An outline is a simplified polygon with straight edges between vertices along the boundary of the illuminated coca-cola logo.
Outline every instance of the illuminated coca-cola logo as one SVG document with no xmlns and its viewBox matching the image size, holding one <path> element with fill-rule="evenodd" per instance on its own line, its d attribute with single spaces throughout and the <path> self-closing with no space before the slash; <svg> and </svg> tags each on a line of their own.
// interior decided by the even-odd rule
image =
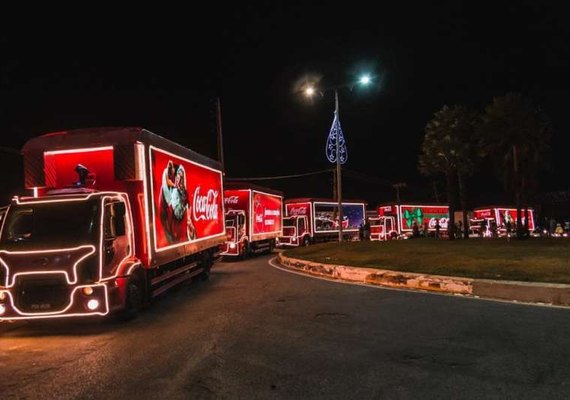
<svg viewBox="0 0 570 400">
<path fill-rule="evenodd" d="M 439 220 L 440 228 L 443 229 L 447 229 L 448 225 L 448 218 L 444 218 L 446 217 L 438 219 L 439 218 L 431 218 L 429 221 L 428 225 L 429 229 L 435 229 L 437 221 Z"/>
<path fill-rule="evenodd" d="M 219 193 L 217 190 L 211 189 L 208 190 L 207 194 L 203 195 L 200 194 L 200 186 L 198 186 L 194 192 L 193 207 L 193 217 L 195 221 L 204 220 L 218 220 L 218 206 L 217 201 Z"/>
<path fill-rule="evenodd" d="M 239 199 L 238 196 L 229 196 L 225 198 L 225 204 L 237 204 Z"/>
<path fill-rule="evenodd" d="M 307 207 L 305 206 L 301 207 L 291 207 L 289 210 L 290 215 L 306 215 L 307 213 Z"/>
</svg>

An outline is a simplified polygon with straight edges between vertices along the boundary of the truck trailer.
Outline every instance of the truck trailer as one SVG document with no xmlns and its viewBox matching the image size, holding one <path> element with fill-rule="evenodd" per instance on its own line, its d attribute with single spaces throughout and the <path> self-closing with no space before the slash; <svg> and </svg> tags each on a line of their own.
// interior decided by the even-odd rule
<svg viewBox="0 0 570 400">
<path fill-rule="evenodd" d="M 298 198 L 285 200 L 285 210 L 286 216 L 283 221 L 283 235 L 278 238 L 278 246 L 282 247 L 301 246 L 306 246 L 316 242 L 321 242 L 338 240 L 339 232 L 338 203 L 327 199 L 307 198 Z M 358 240 L 359 230 L 365 219 L 365 202 L 357 200 L 342 201 L 343 226 L 343 239 L 350 240 Z"/>
<path fill-rule="evenodd" d="M 226 235 L 226 241 L 223 245 L 220 254 L 224 256 L 244 258 L 253 253 L 272 252 L 278 238 L 282 233 L 283 205 L 283 196 L 282 192 L 247 183 L 233 182 L 226 182 L 224 192 Z"/>
<path fill-rule="evenodd" d="M 145 303 L 175 285 L 195 277 L 206 279 L 225 237 L 222 172 L 219 163 L 147 130 L 140 128 L 93 128 L 50 133 L 30 140 L 23 147 L 25 187 L 33 191 L 33 196 L 15 196 L 4 212 L 0 237 L 0 321 L 7 320 L 97 316 L 105 316 L 115 312 L 131 319 Z"/>
<path fill-rule="evenodd" d="M 449 218 L 449 208 L 447 205 L 435 204 L 428 205 L 412 204 L 401 205 L 393 204 L 385 204 L 378 207 L 378 217 L 374 218 L 370 218 L 370 240 L 387 240 L 410 237 L 412 234 L 414 222 L 418 225 L 418 228 L 428 232 L 435 232 L 438 221 L 442 233 L 446 231 Z"/>
</svg>

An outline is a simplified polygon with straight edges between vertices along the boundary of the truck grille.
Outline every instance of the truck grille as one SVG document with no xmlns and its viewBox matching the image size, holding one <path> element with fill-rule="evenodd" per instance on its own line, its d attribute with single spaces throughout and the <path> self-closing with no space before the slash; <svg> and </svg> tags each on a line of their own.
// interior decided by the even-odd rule
<svg viewBox="0 0 570 400">
<path fill-rule="evenodd" d="M 15 289 L 15 302 L 18 309 L 24 312 L 37 313 L 55 312 L 63 310 L 68 304 L 70 300 L 70 288 L 63 275 L 59 274 L 54 276 L 46 275 L 40 277 L 36 276 L 28 276 L 18 277 Z"/>
</svg>

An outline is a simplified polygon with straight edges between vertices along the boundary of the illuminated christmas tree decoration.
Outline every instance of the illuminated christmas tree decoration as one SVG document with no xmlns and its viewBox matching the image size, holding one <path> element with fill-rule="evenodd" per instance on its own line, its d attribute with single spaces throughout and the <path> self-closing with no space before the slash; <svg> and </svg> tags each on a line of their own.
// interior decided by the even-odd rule
<svg viewBox="0 0 570 400">
<path fill-rule="evenodd" d="M 345 139 L 342 130 L 337 111 L 335 115 L 327 140 L 326 147 L 326 155 L 329 162 L 333 163 L 337 163 L 337 139 L 338 141 L 338 150 L 340 157 L 340 164 L 345 164 L 348 158 L 348 154 Z"/>
</svg>

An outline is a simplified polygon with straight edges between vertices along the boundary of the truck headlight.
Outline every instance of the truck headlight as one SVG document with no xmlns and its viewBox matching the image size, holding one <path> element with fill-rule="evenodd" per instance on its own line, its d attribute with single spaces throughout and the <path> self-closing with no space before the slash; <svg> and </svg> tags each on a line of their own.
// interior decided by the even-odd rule
<svg viewBox="0 0 570 400">
<path fill-rule="evenodd" d="M 0 304 L 0 315 L 3 315 L 6 311 L 6 307 L 2 304 Z"/>
<path fill-rule="evenodd" d="M 99 306 L 99 301 L 95 299 L 91 299 L 93 300 L 89 300 L 88 304 L 87 302 L 87 306 L 91 311 L 96 310 Z"/>
<path fill-rule="evenodd" d="M 236 244 L 232 242 L 232 243 L 229 244 L 229 248 L 231 249 L 235 249 L 236 248 Z"/>
</svg>

